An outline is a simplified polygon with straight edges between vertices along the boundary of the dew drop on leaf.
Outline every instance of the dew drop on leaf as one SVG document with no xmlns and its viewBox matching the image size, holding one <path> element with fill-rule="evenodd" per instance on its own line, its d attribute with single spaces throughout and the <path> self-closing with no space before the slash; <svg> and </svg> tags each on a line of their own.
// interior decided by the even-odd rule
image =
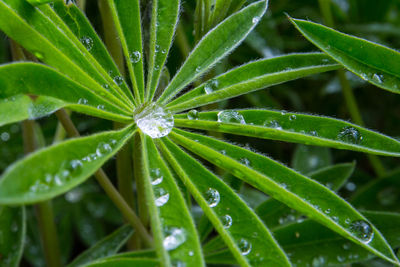
<svg viewBox="0 0 400 267">
<path fill-rule="evenodd" d="M 134 115 L 134 119 L 137 125 L 142 132 L 146 134 L 152 138 L 159 138 L 163 137 L 167 135 L 171 132 L 174 125 L 174 119 L 172 114 L 168 111 L 154 103 L 150 103 L 149 105 L 144 107 L 138 114 Z"/>
<path fill-rule="evenodd" d="M 312 267 L 321 267 L 325 266 L 325 258 L 322 256 L 318 256 L 314 258 L 313 257 L 312 263 Z"/>
<path fill-rule="evenodd" d="M 218 89 L 219 84 L 218 80 L 213 79 L 209 81 L 205 84 L 204 89 L 204 90 L 206 94 L 210 94 L 214 92 L 214 91 Z"/>
<path fill-rule="evenodd" d="M 231 216 L 227 214 L 228 215 L 225 215 L 221 217 L 221 221 L 223 225 L 224 228 L 226 229 L 230 228 L 233 222 L 232 218 Z"/>
<path fill-rule="evenodd" d="M 289 120 L 292 121 L 296 120 L 297 116 L 296 118 L 296 115 L 293 114 L 289 116 Z"/>
<path fill-rule="evenodd" d="M 170 227 L 164 229 L 164 235 L 165 237 L 163 241 L 163 245 L 165 249 L 169 251 L 175 249 L 181 245 L 186 241 L 186 235 L 184 229 L 180 228 Z"/>
<path fill-rule="evenodd" d="M 357 221 L 353 221 L 350 225 L 350 232 L 359 239 L 363 241 L 364 243 L 368 243 L 373 239 L 374 233 L 372 226 L 366 221 L 362 220 L 355 220 Z"/>
<path fill-rule="evenodd" d="M 112 146 L 111 148 L 110 144 L 104 142 L 100 142 L 96 150 L 96 154 L 99 156 L 101 156 L 105 154 L 110 153 L 112 150 Z"/>
<path fill-rule="evenodd" d="M 231 111 L 227 110 L 225 111 L 221 111 L 217 114 L 218 120 L 218 122 L 229 123 L 235 123 L 246 124 L 244 117 L 242 115 L 235 111 Z"/>
<path fill-rule="evenodd" d="M 243 238 L 239 241 L 239 242 L 238 246 L 240 250 L 242 255 L 246 256 L 247 255 L 251 252 L 252 246 L 250 242 Z"/>
<path fill-rule="evenodd" d="M 197 120 L 199 116 L 198 112 L 199 113 L 197 110 L 190 110 L 187 115 L 187 118 L 190 120 Z"/>
<path fill-rule="evenodd" d="M 245 165 L 246 166 L 250 166 L 250 160 L 249 159 L 244 157 L 245 158 L 242 158 L 238 161 L 241 161 L 239 162 Z"/>
<path fill-rule="evenodd" d="M 141 59 L 141 53 L 138 51 L 134 51 L 130 53 L 130 62 L 134 64 L 138 63 Z"/>
<path fill-rule="evenodd" d="M 151 183 L 152 185 L 156 185 L 160 184 L 163 180 L 163 174 L 162 176 L 161 172 L 159 168 L 155 168 L 150 170 Z"/>
<path fill-rule="evenodd" d="M 362 135 L 360 133 L 356 128 L 352 127 L 345 127 L 339 132 L 338 137 L 338 139 L 345 142 L 355 144 L 359 144 L 363 139 Z"/>
<path fill-rule="evenodd" d="M 175 260 L 171 262 L 172 267 L 186 267 L 186 263 L 182 261 L 178 260 Z"/>
<path fill-rule="evenodd" d="M 159 207 L 163 206 L 164 205 L 168 202 L 169 198 L 169 193 L 163 188 L 159 187 L 154 189 L 155 203 L 156 206 Z"/>
<path fill-rule="evenodd" d="M 220 200 L 220 195 L 218 191 L 212 188 L 209 188 L 205 193 L 205 198 L 210 208 L 211 207 L 215 207 L 219 204 Z"/>
<path fill-rule="evenodd" d="M 89 52 L 93 47 L 94 43 L 92 39 L 93 38 L 87 37 L 89 36 L 85 36 L 80 39 L 81 42 L 85 47 Z"/>
<path fill-rule="evenodd" d="M 265 121 L 263 125 L 267 127 L 272 128 L 279 130 L 282 130 L 282 128 L 280 124 L 275 120 L 270 121 L 266 120 L 268 121 Z"/>
<path fill-rule="evenodd" d="M 0 138 L 3 142 L 7 142 L 10 138 L 10 134 L 8 132 L 4 132 L 0 134 Z"/>
<path fill-rule="evenodd" d="M 115 76 L 113 80 L 115 84 L 118 84 L 116 85 L 121 86 L 123 83 L 123 78 L 120 76 Z"/>
<path fill-rule="evenodd" d="M 376 73 L 374 74 L 373 74 L 372 78 L 375 82 L 379 83 L 383 83 L 383 75 L 381 75 Z"/>
<path fill-rule="evenodd" d="M 260 17 L 256 16 L 252 18 L 252 23 L 255 24 L 259 22 L 260 21 Z"/>
<path fill-rule="evenodd" d="M 78 101 L 78 105 L 79 104 L 85 105 L 88 104 L 88 100 L 84 98 L 80 98 Z"/>
</svg>

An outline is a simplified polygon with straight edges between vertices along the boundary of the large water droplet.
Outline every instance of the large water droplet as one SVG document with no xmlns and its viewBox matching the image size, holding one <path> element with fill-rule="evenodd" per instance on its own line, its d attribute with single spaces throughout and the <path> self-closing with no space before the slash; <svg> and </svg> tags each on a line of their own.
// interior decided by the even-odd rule
<svg viewBox="0 0 400 267">
<path fill-rule="evenodd" d="M 91 37 L 85 36 L 80 39 L 81 42 L 85 47 L 89 52 L 93 47 L 94 42 L 93 41 Z"/>
<path fill-rule="evenodd" d="M 384 77 L 383 75 L 375 73 L 376 74 L 373 74 L 372 78 L 375 82 L 379 83 L 383 83 Z"/>
<path fill-rule="evenodd" d="M 156 185 L 160 184 L 163 180 L 163 174 L 162 176 L 161 172 L 159 168 L 154 168 L 156 169 L 151 169 L 150 171 L 151 183 L 152 185 Z"/>
<path fill-rule="evenodd" d="M 170 227 L 172 228 L 166 228 L 164 231 L 165 239 L 164 237 L 163 244 L 164 248 L 169 251 L 170 250 L 176 249 L 178 247 L 186 241 L 186 235 L 184 229 L 180 228 Z"/>
<path fill-rule="evenodd" d="M 352 127 L 345 127 L 339 132 L 338 137 L 338 139 L 348 143 L 359 144 L 362 140 L 363 138 L 359 131 L 356 128 Z"/>
<path fill-rule="evenodd" d="M 224 228 L 226 229 L 230 228 L 233 222 L 232 217 L 229 215 L 225 215 L 221 217 L 221 221 L 223 225 Z"/>
<path fill-rule="evenodd" d="M 205 198 L 210 208 L 211 207 L 216 207 L 220 201 L 220 195 L 218 191 L 212 188 L 209 188 L 205 193 Z"/>
<path fill-rule="evenodd" d="M 357 221 L 353 221 L 350 225 L 350 230 L 352 234 L 364 242 L 364 243 L 368 243 L 373 239 L 374 233 L 372 226 L 366 221 L 362 220 L 355 220 Z"/>
<path fill-rule="evenodd" d="M 210 94 L 216 90 L 218 89 L 219 82 L 218 81 L 218 80 L 213 79 L 209 81 L 205 84 L 204 89 L 204 90 L 206 94 Z"/>
<path fill-rule="evenodd" d="M 137 125 L 142 131 L 144 133 L 148 135 L 152 138 L 159 138 L 163 137 L 167 135 L 171 132 L 174 125 L 174 118 L 170 112 L 165 110 L 161 107 L 154 103 L 152 103 L 147 106 L 143 108 L 140 112 L 133 117 Z"/>
<path fill-rule="evenodd" d="M 154 191 L 155 201 L 155 205 L 158 207 L 160 207 L 164 205 L 168 202 L 169 198 L 169 194 L 164 188 L 158 187 L 160 188 L 155 188 Z"/>
<path fill-rule="evenodd" d="M 131 63 L 135 64 L 139 62 L 141 58 L 141 53 L 138 51 L 133 51 L 135 52 L 131 52 L 130 55 L 130 59 Z"/>
<path fill-rule="evenodd" d="M 244 118 L 243 115 L 242 115 L 235 111 L 231 111 L 227 110 L 225 111 L 221 111 L 217 114 L 218 120 L 218 122 L 229 123 L 237 123 L 244 124 L 246 123 Z"/>
<path fill-rule="evenodd" d="M 187 118 L 190 120 L 197 120 L 199 117 L 199 112 L 196 110 L 190 110 L 187 115 Z"/>
<path fill-rule="evenodd" d="M 1 132 L 0 138 L 3 142 L 7 142 L 10 138 L 10 134 L 7 132 L 3 132 L 2 134 Z"/>
<path fill-rule="evenodd" d="M 99 143 L 96 150 L 96 154 L 99 156 L 101 156 L 109 153 L 112 152 L 112 148 L 110 144 L 104 142 L 100 142 L 102 143 Z"/>
<path fill-rule="evenodd" d="M 243 238 L 239 241 L 239 242 L 238 246 L 240 250 L 242 255 L 247 255 L 251 252 L 252 246 L 250 242 Z"/>
</svg>

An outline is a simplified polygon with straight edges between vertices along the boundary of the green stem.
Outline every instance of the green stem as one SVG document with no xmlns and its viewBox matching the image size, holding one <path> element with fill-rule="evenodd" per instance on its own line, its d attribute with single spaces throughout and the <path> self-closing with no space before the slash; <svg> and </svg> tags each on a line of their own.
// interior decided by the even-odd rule
<svg viewBox="0 0 400 267">
<path fill-rule="evenodd" d="M 344 97 L 348 111 L 353 121 L 357 124 L 361 126 L 365 125 L 361 114 L 355 97 L 351 86 L 349 81 L 345 75 L 345 71 L 342 69 L 337 71 L 341 86 Z M 319 6 L 324 18 L 325 22 L 327 26 L 333 28 L 334 26 L 334 22 L 330 7 L 331 3 L 330 0 L 319 0 Z M 376 155 L 372 155 L 368 154 L 367 156 L 371 164 L 374 171 L 378 177 L 385 177 L 385 169 L 383 164 L 380 159 Z"/>
<path fill-rule="evenodd" d="M 35 205 L 36 215 L 38 223 L 40 236 L 41 236 L 42 245 L 47 266 L 53 267 L 57 267 L 62 266 L 61 261 L 59 245 L 58 237 L 52 207 L 51 201 L 45 201 Z M 35 136 L 34 121 L 24 121 L 22 127 L 23 125 L 23 134 L 24 146 L 25 154 L 33 153 L 38 147 Z"/>
<path fill-rule="evenodd" d="M 126 221 L 130 223 L 146 244 L 147 246 L 152 247 L 153 243 L 152 237 L 151 237 L 135 212 L 131 209 L 127 203 L 114 186 L 109 179 L 102 169 L 100 168 L 94 175 L 97 180 L 101 186 L 108 196 L 120 211 L 124 217 Z M 64 109 L 60 109 L 60 110 L 56 112 L 56 115 L 64 127 L 69 136 L 74 137 L 81 136 L 67 113 Z"/>
</svg>

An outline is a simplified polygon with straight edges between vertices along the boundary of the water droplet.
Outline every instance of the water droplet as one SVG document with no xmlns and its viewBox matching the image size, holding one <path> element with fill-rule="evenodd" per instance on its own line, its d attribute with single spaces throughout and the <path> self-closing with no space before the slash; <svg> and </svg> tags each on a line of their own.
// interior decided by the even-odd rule
<svg viewBox="0 0 400 267">
<path fill-rule="evenodd" d="M 137 125 L 142 131 L 144 133 L 148 135 L 152 138 L 159 138 L 163 137 L 167 135 L 171 132 L 174 125 L 174 119 L 171 113 L 163 108 L 154 103 L 152 103 L 147 106 L 143 108 L 140 112 L 133 117 Z"/>
<path fill-rule="evenodd" d="M 162 49 L 161 52 L 162 54 L 166 54 L 167 50 L 166 49 Z"/>
<path fill-rule="evenodd" d="M 280 124 L 275 120 L 270 121 L 266 120 L 268 121 L 265 121 L 263 125 L 267 127 L 273 128 L 278 130 L 282 130 L 282 128 Z"/>
<path fill-rule="evenodd" d="M 219 81 L 214 79 L 213 79 L 209 81 L 205 84 L 204 89 L 204 90 L 206 94 L 210 94 L 214 92 L 214 91 L 218 89 L 219 83 Z"/>
<path fill-rule="evenodd" d="M 223 155 L 226 155 L 226 150 L 222 150 L 219 152 Z"/>
<path fill-rule="evenodd" d="M 186 263 L 179 260 L 175 260 L 171 262 L 172 267 L 186 267 Z"/>
<path fill-rule="evenodd" d="M 202 71 L 201 70 L 201 66 L 197 66 L 199 67 L 196 67 L 195 71 L 198 72 Z"/>
<path fill-rule="evenodd" d="M 349 250 L 350 248 L 350 243 L 344 243 L 342 247 L 343 247 L 344 250 Z"/>
<path fill-rule="evenodd" d="M 172 227 L 173 228 L 166 228 L 164 231 L 165 239 L 164 237 L 163 244 L 164 248 L 169 251 L 169 250 L 173 250 L 180 246 L 181 245 L 186 241 L 186 235 L 184 229 Z"/>
<path fill-rule="evenodd" d="M 107 84 L 103 84 L 102 87 L 108 91 L 110 88 L 111 87 Z"/>
<path fill-rule="evenodd" d="M 325 210 L 325 214 L 330 214 L 331 210 L 331 208 L 330 210 L 329 208 Z"/>
<path fill-rule="evenodd" d="M 193 256 L 194 254 L 194 252 L 193 251 L 189 251 L 188 254 L 189 256 Z"/>
<path fill-rule="evenodd" d="M 252 23 L 255 24 L 259 22 L 260 21 L 260 17 L 256 16 L 252 18 Z"/>
<path fill-rule="evenodd" d="M 115 84 L 118 84 L 116 85 L 120 86 L 122 85 L 124 80 L 123 81 L 123 77 L 119 76 L 115 76 L 113 80 Z"/>
<path fill-rule="evenodd" d="M 312 267 L 321 267 L 325 266 L 325 258 L 322 256 L 317 256 L 319 257 L 315 257 L 312 262 Z"/>
<path fill-rule="evenodd" d="M 10 138 L 10 134 L 7 132 L 3 132 L 2 134 L 1 132 L 0 138 L 3 142 L 7 142 Z"/>
<path fill-rule="evenodd" d="M 235 111 L 231 111 L 227 110 L 225 111 L 221 111 L 217 114 L 218 120 L 218 122 L 229 123 L 235 123 L 246 124 L 244 117 L 242 115 Z"/>
<path fill-rule="evenodd" d="M 112 152 L 112 146 L 111 148 L 110 144 L 104 142 L 100 142 L 102 143 L 99 143 L 96 150 L 96 154 L 99 156 L 101 156 L 105 154 L 107 154 L 111 152 Z"/>
<path fill-rule="evenodd" d="M 187 115 L 187 118 L 190 120 L 197 120 L 199 116 L 199 112 L 196 110 L 190 110 Z"/>
<path fill-rule="evenodd" d="M 155 201 L 155 205 L 158 207 L 160 207 L 164 205 L 168 202 L 169 198 L 169 194 L 165 189 L 160 187 L 161 188 L 155 188 L 154 191 Z"/>
<path fill-rule="evenodd" d="M 154 168 L 156 169 L 151 169 L 150 171 L 151 183 L 152 185 L 156 185 L 160 184 L 163 180 L 163 174 L 162 176 L 161 172 L 159 168 Z"/>
<path fill-rule="evenodd" d="M 239 162 L 247 166 L 251 165 L 250 164 L 250 160 L 249 159 L 244 157 L 245 158 L 242 158 L 238 161 L 241 161 Z"/>
<path fill-rule="evenodd" d="M 340 255 L 338 255 L 337 258 L 337 260 L 341 263 L 345 261 L 345 257 L 344 257 Z"/>
<path fill-rule="evenodd" d="M 102 110 L 106 109 L 105 108 L 105 106 L 100 104 L 100 105 L 97 106 L 97 109 Z"/>
<path fill-rule="evenodd" d="M 355 220 L 357 221 L 353 221 L 350 225 L 350 230 L 354 236 L 355 236 L 361 240 L 365 243 L 368 243 L 373 239 L 374 233 L 372 226 L 367 222 L 363 220 Z"/>
<path fill-rule="evenodd" d="M 289 120 L 292 121 L 296 120 L 297 116 L 296 118 L 296 115 L 293 114 L 289 116 Z"/>
<path fill-rule="evenodd" d="M 130 62 L 134 64 L 138 63 L 141 59 L 141 53 L 138 51 L 134 51 L 130 53 Z"/>
<path fill-rule="evenodd" d="M 318 136 L 318 135 L 317 131 L 313 130 L 314 131 L 310 131 L 309 134 L 309 135 L 314 136 Z"/>
<path fill-rule="evenodd" d="M 362 140 L 363 138 L 359 131 L 356 128 L 352 127 L 345 127 L 339 132 L 338 137 L 338 139 L 348 143 L 357 144 L 359 144 Z"/>
<path fill-rule="evenodd" d="M 156 53 L 159 52 L 160 48 L 160 46 L 158 45 L 155 46 L 155 51 Z"/>
<path fill-rule="evenodd" d="M 88 100 L 84 98 L 80 98 L 78 101 L 78 105 L 79 104 L 85 105 L 88 104 Z"/>
<path fill-rule="evenodd" d="M 225 215 L 221 217 L 221 221 L 223 225 L 224 228 L 227 229 L 231 227 L 233 221 L 232 220 L 232 219 L 230 215 Z"/>
<path fill-rule="evenodd" d="M 384 76 L 379 74 L 375 73 L 372 77 L 374 81 L 376 81 L 378 83 L 383 83 Z"/>
<path fill-rule="evenodd" d="M 93 38 L 87 37 L 89 36 L 85 36 L 80 39 L 81 42 L 85 47 L 89 52 L 93 47 L 94 43 L 92 39 Z"/>
<path fill-rule="evenodd" d="M 211 207 L 216 207 L 220 201 L 220 195 L 218 191 L 212 188 L 209 188 L 205 193 L 205 198 L 210 208 Z"/>
<path fill-rule="evenodd" d="M 240 250 L 242 255 L 246 256 L 247 255 L 251 252 L 252 246 L 250 242 L 243 238 L 239 241 L 239 242 L 238 246 Z"/>
</svg>

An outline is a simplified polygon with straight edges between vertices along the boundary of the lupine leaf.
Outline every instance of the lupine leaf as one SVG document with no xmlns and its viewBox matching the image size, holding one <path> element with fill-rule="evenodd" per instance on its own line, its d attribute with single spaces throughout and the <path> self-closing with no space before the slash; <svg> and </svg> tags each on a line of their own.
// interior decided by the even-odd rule
<svg viewBox="0 0 400 267">
<path fill-rule="evenodd" d="M 206 35 L 203 38 L 194 49 L 158 100 L 160 103 L 164 104 L 182 90 L 186 86 L 198 77 L 200 76 L 241 43 L 248 34 L 256 25 L 267 9 L 267 2 L 262 0 L 248 6 L 240 11 L 234 14 L 222 22 Z"/>
<path fill-rule="evenodd" d="M 97 243 L 81 254 L 68 265 L 68 267 L 78 267 L 99 259 L 109 257 L 117 253 L 119 249 L 123 246 L 132 235 L 134 231 L 130 225 L 126 225 L 121 227 L 114 232 L 104 238 Z"/>
<path fill-rule="evenodd" d="M 190 114 L 186 114 L 175 115 L 175 126 L 207 130 L 268 139 L 307 144 L 307 145 L 326 146 L 333 147 L 337 149 L 345 149 L 389 156 L 400 156 L 400 142 L 392 138 L 341 120 L 325 117 L 295 113 L 291 113 L 267 110 L 248 110 L 234 110 L 203 112 L 199 113 L 194 117 Z"/>
<path fill-rule="evenodd" d="M 143 258 L 127 259 L 123 258 L 125 259 L 115 259 L 105 260 L 94 263 L 85 266 L 88 267 L 134 267 L 132 266 L 139 267 L 156 267 L 160 266 L 160 262 L 157 259 Z"/>
<path fill-rule="evenodd" d="M 163 267 L 164 266 L 184 264 L 188 266 L 204 266 L 199 239 L 193 222 L 183 197 L 173 177 L 171 172 L 165 163 L 161 158 L 153 141 L 149 136 L 142 136 L 143 170 L 146 200 L 150 211 L 152 229 L 157 253 Z"/>
<path fill-rule="evenodd" d="M 198 87 L 179 97 L 168 104 L 171 110 L 175 112 L 204 105 L 244 94 L 274 85 L 314 74 L 331 70 L 337 69 L 341 67 L 325 55 L 320 53 L 305 54 L 293 54 L 251 62 L 229 71 L 211 80 L 204 83 Z"/>
<path fill-rule="evenodd" d="M 201 207 L 223 239 L 241 266 L 262 266 L 270 264 L 277 266 L 290 266 L 288 259 L 268 230 L 253 211 L 237 196 L 235 192 L 193 158 L 188 155 L 167 139 L 163 139 L 162 147 L 163 153 L 175 170 L 196 201 Z"/>
<path fill-rule="evenodd" d="M 394 50 L 378 44 L 359 38 L 344 34 L 319 24 L 308 21 L 296 19 L 291 19 L 292 22 L 305 37 L 318 47 L 352 72 L 369 82 L 379 87 L 394 93 L 400 93 L 400 53 Z"/>
<path fill-rule="evenodd" d="M 115 154 L 133 134 L 134 130 L 133 126 L 128 127 L 119 131 L 105 132 L 100 134 L 69 140 L 35 152 L 12 165 L 5 171 L 0 180 L 0 204 L 18 204 L 33 203 L 50 199 L 69 190 L 83 182 L 102 166 L 102 164 Z"/>
<path fill-rule="evenodd" d="M 179 10 L 180 4 L 180 0 L 171 0 L 167 1 L 159 0 L 155 0 L 153 3 L 153 7 L 151 25 L 150 48 L 149 63 L 147 87 L 147 100 L 151 100 L 155 94 L 166 59 L 171 46 L 173 38 L 178 21 Z"/>
<path fill-rule="evenodd" d="M 19 207 L 12 207 L 0 206 L 0 231 L 1 235 L 0 242 L 0 252 L 1 256 L 0 265 L 2 267 L 15 267 L 20 266 L 20 260 L 22 256 L 23 250 L 25 244 L 26 226 L 26 221 L 25 210 L 23 206 Z"/>
<path fill-rule="evenodd" d="M 281 202 L 315 220 L 348 239 L 362 246 L 379 257 L 397 264 L 398 262 L 387 242 L 377 229 L 363 216 L 345 201 L 324 186 L 266 157 L 236 146 L 204 136 L 179 130 L 175 130 L 168 136 L 180 145 L 225 170 Z M 360 230 L 365 224 L 368 232 L 362 235 Z"/>
<path fill-rule="evenodd" d="M 2 105 L 9 105 L 3 99 L 12 100 L 12 97 L 22 94 L 28 95 L 33 95 L 33 100 L 35 109 L 25 111 L 32 114 L 30 117 L 42 116 L 48 112 L 52 112 L 59 106 L 68 106 L 74 110 L 91 115 L 123 122 L 127 122 L 132 121 L 131 112 L 123 109 L 111 102 L 105 100 L 73 81 L 54 70 L 41 64 L 31 63 L 15 63 L 0 66 L 0 98 L 3 102 Z M 49 97 L 52 102 L 46 103 L 45 98 L 35 98 L 35 96 L 42 96 Z M 20 97 L 16 97 L 15 100 L 20 100 Z M 27 107 L 26 103 L 21 108 Z"/>
<path fill-rule="evenodd" d="M 34 7 L 24 0 L 0 0 L 0 12 L 2 15 L 0 18 L 0 29 L 34 55 L 40 60 L 62 72 L 75 81 L 83 85 L 101 96 L 129 109 L 134 107 L 128 103 L 122 101 L 100 85 L 106 84 L 107 80 L 88 58 L 77 46 L 84 46 L 79 42 L 74 42 L 70 35 L 67 36 L 61 28 L 56 22 L 49 19 L 44 13 L 39 11 L 39 8 Z M 90 49 L 90 43 L 94 41 L 92 39 L 86 49 Z M 44 4 L 43 8 L 50 8 Z"/>
</svg>

